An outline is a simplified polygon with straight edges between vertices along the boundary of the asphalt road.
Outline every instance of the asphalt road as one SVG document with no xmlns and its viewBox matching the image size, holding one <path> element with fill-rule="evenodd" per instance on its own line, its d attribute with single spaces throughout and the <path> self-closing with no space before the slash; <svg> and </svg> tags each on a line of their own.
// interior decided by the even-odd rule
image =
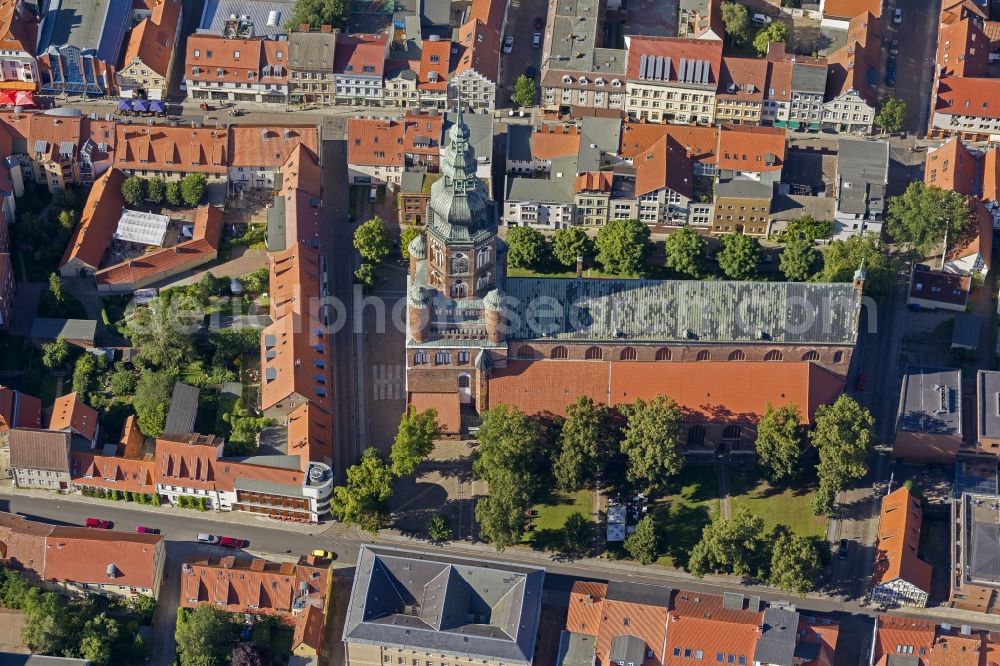
<svg viewBox="0 0 1000 666">
<path fill-rule="evenodd" d="M 937 25 L 940 9 L 940 0 L 889 0 L 884 9 L 882 56 L 883 67 L 880 73 L 879 89 L 883 96 L 892 95 L 907 102 L 907 111 L 903 129 L 923 136 L 927 128 L 936 43 Z M 899 48 L 895 87 L 886 86 L 885 73 L 888 60 L 888 49 L 893 39 L 898 40 Z M 896 7 L 902 9 L 902 23 L 896 26 L 891 18 Z"/>
</svg>

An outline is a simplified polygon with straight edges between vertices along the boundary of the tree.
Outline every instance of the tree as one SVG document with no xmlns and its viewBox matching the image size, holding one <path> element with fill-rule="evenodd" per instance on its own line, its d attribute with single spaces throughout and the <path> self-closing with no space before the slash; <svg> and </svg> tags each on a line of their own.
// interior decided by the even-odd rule
<svg viewBox="0 0 1000 666">
<path fill-rule="evenodd" d="M 428 521 L 426 528 L 431 541 L 438 543 L 449 541 L 453 535 L 453 531 L 449 520 L 444 514 L 436 513 Z"/>
<path fill-rule="evenodd" d="M 705 261 L 707 246 L 707 238 L 688 227 L 683 227 L 668 236 L 665 242 L 665 266 L 677 272 L 696 279 L 701 278 L 705 272 Z M 735 3 L 725 3 L 724 7 Z M 740 8 L 746 10 L 740 5 L 736 5 Z"/>
<path fill-rule="evenodd" d="M 133 346 L 139 349 L 139 361 L 146 366 L 176 372 L 195 355 L 193 342 L 191 334 L 201 330 L 204 314 L 203 305 L 187 294 L 179 294 L 169 301 L 163 296 L 150 302 L 146 307 L 139 308 L 126 315 L 126 333 Z"/>
<path fill-rule="evenodd" d="M 398 476 L 411 475 L 422 461 L 428 457 L 434 448 L 434 442 L 440 435 L 440 428 L 437 422 L 437 413 L 435 409 L 419 411 L 409 406 L 402 416 L 390 454 L 393 473 Z"/>
<path fill-rule="evenodd" d="M 70 621 L 64 600 L 52 592 L 42 592 L 37 588 L 32 588 L 22 601 L 22 611 L 25 622 L 21 636 L 22 640 L 33 652 L 43 654 L 60 654 L 67 650 L 71 650 L 69 633 Z"/>
<path fill-rule="evenodd" d="M 104 356 L 90 353 L 83 353 L 77 358 L 74 368 L 72 384 L 73 391 L 77 393 L 80 399 L 88 403 L 93 392 L 98 389 L 101 377 L 106 369 L 106 360 Z"/>
<path fill-rule="evenodd" d="M 58 339 L 52 342 L 43 344 L 41 348 L 42 352 L 42 363 L 46 368 L 53 369 L 60 367 L 67 360 L 69 353 L 69 349 L 68 344 L 65 339 Z"/>
<path fill-rule="evenodd" d="M 108 664 L 112 654 L 112 649 L 119 633 L 119 622 L 102 612 L 93 618 L 86 621 L 82 630 L 80 640 L 80 656 L 96 665 Z"/>
<path fill-rule="evenodd" d="M 789 28 L 782 22 L 778 21 L 774 21 L 758 31 L 753 41 L 753 45 L 755 49 L 760 56 L 766 55 L 771 42 L 785 42 L 789 34 Z"/>
<path fill-rule="evenodd" d="M 266 417 L 260 417 L 250 414 L 241 401 L 237 401 L 230 412 L 222 415 L 223 420 L 230 424 L 230 434 L 225 443 L 224 456 L 244 456 L 256 454 L 258 447 L 258 434 L 266 427 L 274 425 L 274 420 Z"/>
<path fill-rule="evenodd" d="M 183 205 L 184 201 L 181 191 L 180 181 L 172 180 L 166 184 L 165 196 L 167 203 L 173 206 L 179 206 Z"/>
<path fill-rule="evenodd" d="M 750 577 L 758 574 L 761 568 L 766 547 L 763 537 L 763 520 L 752 515 L 747 507 L 739 507 L 729 520 L 718 516 L 704 528 L 701 539 L 691 551 L 688 566 L 691 573 L 698 577 L 702 577 L 707 573 L 729 573 L 743 577 Z"/>
<path fill-rule="evenodd" d="M 590 551 L 593 541 L 593 525 L 589 519 L 578 512 L 574 512 L 567 517 L 562 529 L 562 551 L 570 555 L 581 556 L 586 554 Z"/>
<path fill-rule="evenodd" d="M 77 220 L 77 212 L 74 210 L 64 210 L 59 211 L 57 218 L 60 228 L 66 233 L 72 232 Z"/>
<path fill-rule="evenodd" d="M 374 286 L 375 280 L 375 266 L 370 263 L 362 263 L 354 273 L 354 283 L 362 286 L 364 291 L 368 291 Z"/>
<path fill-rule="evenodd" d="M 802 437 L 801 426 L 802 419 L 798 407 L 792 403 L 776 409 L 768 402 L 765 413 L 758 426 L 755 447 L 758 463 L 764 470 L 767 477 L 772 480 L 779 480 L 793 476 L 796 472 L 801 450 L 800 446 Z"/>
<path fill-rule="evenodd" d="M 527 226 L 519 226 L 508 229 L 505 239 L 508 247 L 508 265 L 513 268 L 532 269 L 538 268 L 542 263 L 545 257 L 546 239 L 538 230 Z"/>
<path fill-rule="evenodd" d="M 137 422 L 141 432 L 148 437 L 157 437 L 162 434 L 166 416 L 166 409 L 170 402 L 175 378 L 172 373 L 164 372 L 146 371 L 140 374 L 133 399 L 133 406 L 136 412 Z"/>
<path fill-rule="evenodd" d="M 581 396 L 566 408 L 566 417 L 559 434 L 559 453 L 553 464 L 553 474 L 557 484 L 562 490 L 575 491 L 598 479 L 603 472 L 605 466 L 616 451 L 616 437 L 611 421 L 612 412 L 605 404 L 596 404 L 588 396 Z"/>
<path fill-rule="evenodd" d="M 240 281 L 243 287 L 244 291 L 253 294 L 260 294 L 269 290 L 269 271 L 266 267 L 240 277 Z"/>
<path fill-rule="evenodd" d="M 480 529 L 480 536 L 493 543 L 497 551 L 502 552 L 507 546 L 519 543 L 524 533 L 525 516 L 532 504 L 531 484 L 524 483 L 517 470 L 501 469 L 491 474 L 492 479 L 489 483 L 489 494 L 479 499 L 475 507 L 475 517 Z"/>
<path fill-rule="evenodd" d="M 578 227 L 562 227 L 554 232 L 552 247 L 552 252 L 557 261 L 564 266 L 572 268 L 576 266 L 578 257 L 582 257 L 586 261 L 593 255 L 592 243 L 586 233 Z"/>
<path fill-rule="evenodd" d="M 521 74 L 515 81 L 514 90 L 512 97 L 512 101 L 517 105 L 523 107 L 528 107 L 533 104 L 536 87 L 534 81 L 525 74 Z"/>
<path fill-rule="evenodd" d="M 659 556 L 660 548 L 660 541 L 656 526 L 652 515 L 646 515 L 637 523 L 635 531 L 627 537 L 624 543 L 624 548 L 635 560 L 644 565 L 653 564 Z"/>
<path fill-rule="evenodd" d="M 267 662 L 264 658 L 259 649 L 252 643 L 242 643 L 236 647 L 233 651 L 231 659 L 231 666 L 266 666 Z"/>
<path fill-rule="evenodd" d="M 834 222 L 827 220 L 815 220 L 812 216 L 806 215 L 798 219 L 790 221 L 787 225 L 786 228 L 777 234 L 776 241 L 782 243 L 801 237 L 811 242 L 816 240 L 829 238 L 832 234 L 834 229 Z"/>
<path fill-rule="evenodd" d="M 789 281 L 806 281 L 812 274 L 812 268 L 818 259 L 819 255 L 815 249 L 812 242 L 801 236 L 787 242 L 780 254 L 779 261 L 781 271 Z"/>
<path fill-rule="evenodd" d="M 899 131 L 902 127 L 905 120 L 907 106 L 905 101 L 892 96 L 889 96 L 883 99 L 875 116 L 874 121 L 884 132 L 893 133 Z"/>
<path fill-rule="evenodd" d="M 725 27 L 726 33 L 735 44 L 742 44 L 746 39 L 749 26 L 749 16 L 746 6 L 734 2 L 723 2 L 721 7 L 722 11 L 722 19 Z"/>
<path fill-rule="evenodd" d="M 749 280 L 756 276 L 757 268 L 760 256 L 760 245 L 756 238 L 747 235 L 743 233 L 725 234 L 720 240 L 720 249 L 716 256 L 720 268 L 728 278 L 736 280 Z"/>
<path fill-rule="evenodd" d="M 387 503 L 392 493 L 393 472 L 374 448 L 367 448 L 358 463 L 347 469 L 347 481 L 345 485 L 336 487 L 331 501 L 331 512 L 342 522 L 348 525 L 356 525 L 375 535 L 384 526 L 388 518 L 388 510 Z"/>
<path fill-rule="evenodd" d="M 963 239 L 970 226 L 971 211 L 968 199 L 960 193 L 926 185 L 921 180 L 910 183 L 902 195 L 890 198 L 887 219 L 888 231 L 895 240 L 915 248 L 924 255 L 928 254 L 947 240 L 948 246 L 954 246 Z"/>
<path fill-rule="evenodd" d="M 131 176 L 122 181 L 121 190 L 122 197 L 126 205 L 133 208 L 140 206 L 144 201 L 146 197 L 146 180 L 138 176 Z"/>
<path fill-rule="evenodd" d="M 820 461 L 817 467 L 820 489 L 825 492 L 822 503 L 817 499 L 817 506 L 829 503 L 832 509 L 833 497 L 849 483 L 865 475 L 868 470 L 867 459 L 870 449 L 874 419 L 869 411 L 847 395 L 842 395 L 831 405 L 822 405 L 816 409 L 814 428 L 810 435 L 811 443 L 818 449 Z"/>
<path fill-rule="evenodd" d="M 643 484 L 647 492 L 654 492 L 662 489 L 683 467 L 684 459 L 678 448 L 680 433 L 681 412 L 676 403 L 671 399 L 661 395 L 648 402 L 638 398 L 635 403 L 618 405 L 618 409 L 626 419 L 621 446 L 621 450 L 628 458 L 627 478 L 630 482 Z"/>
<path fill-rule="evenodd" d="M 222 666 L 226 664 L 236 638 L 236 630 L 228 614 L 209 605 L 201 605 L 192 610 L 181 609 L 178 614 L 175 638 L 181 666 Z"/>
<path fill-rule="evenodd" d="M 205 195 L 207 184 L 207 179 L 203 174 L 197 173 L 189 173 L 180 181 L 180 192 L 183 202 L 189 206 L 196 206 L 201 202 Z"/>
<path fill-rule="evenodd" d="M 52 296 L 53 300 L 58 304 L 63 304 L 65 297 L 63 290 L 60 276 L 55 272 L 50 274 L 49 279 L 49 292 Z"/>
<path fill-rule="evenodd" d="M 409 245 L 414 239 L 422 235 L 423 232 L 421 228 L 413 225 L 404 225 L 401 230 L 400 237 L 400 245 L 401 255 L 404 260 L 408 260 L 410 258 L 409 251 Z"/>
<path fill-rule="evenodd" d="M 772 546 L 769 580 L 770 584 L 789 593 L 804 595 L 814 589 L 816 581 L 822 568 L 819 552 L 813 540 L 786 531 L 778 535 Z"/>
<path fill-rule="evenodd" d="M 886 246 L 876 234 L 866 234 L 862 236 L 852 236 L 844 240 L 834 240 L 823 254 L 823 269 L 814 276 L 815 280 L 826 282 L 850 282 L 863 262 L 866 275 L 864 286 L 865 294 L 877 299 L 888 293 L 895 279 L 896 269 Z"/>
<path fill-rule="evenodd" d="M 292 14 L 287 24 L 291 28 L 296 28 L 302 24 L 309 24 L 311 28 L 317 30 L 324 24 L 344 28 L 349 6 L 347 0 L 296 0 L 293 6 Z"/>
<path fill-rule="evenodd" d="M 380 217 L 376 216 L 363 223 L 355 230 L 353 244 L 365 261 L 374 264 L 378 264 L 386 258 L 390 252 L 391 244 L 391 239 L 385 224 Z"/>
<path fill-rule="evenodd" d="M 614 220 L 609 222 L 600 229 L 596 238 L 597 260 L 604 268 L 605 272 L 627 275 L 637 275 L 642 271 L 645 260 L 651 250 L 650 233 L 649 227 L 638 220 Z"/>
<path fill-rule="evenodd" d="M 161 204 L 165 199 L 167 186 L 165 180 L 155 177 L 147 180 L 147 191 L 146 196 L 148 200 L 155 204 Z"/>
</svg>

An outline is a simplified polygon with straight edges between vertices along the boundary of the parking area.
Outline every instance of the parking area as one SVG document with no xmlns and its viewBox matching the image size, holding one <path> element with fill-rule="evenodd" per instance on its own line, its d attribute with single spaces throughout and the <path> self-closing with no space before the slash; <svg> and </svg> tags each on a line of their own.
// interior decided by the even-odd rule
<svg viewBox="0 0 1000 666">
<path fill-rule="evenodd" d="M 545 20 L 547 8 L 544 0 L 510 0 L 505 36 L 512 36 L 514 40 L 512 52 L 508 54 L 501 53 L 501 64 L 500 83 L 498 87 L 496 105 L 498 109 L 506 109 L 512 106 L 510 98 L 515 80 L 529 67 L 533 67 L 536 72 L 540 71 L 541 49 L 531 47 L 532 34 L 537 31 L 534 27 L 535 18 L 540 17 Z"/>
<path fill-rule="evenodd" d="M 436 443 L 435 450 L 413 475 L 401 478 L 396 481 L 390 507 L 394 517 L 394 528 L 404 534 L 423 535 L 430 517 L 439 513 L 448 517 L 455 541 L 473 537 L 476 528 L 474 511 L 477 494 L 485 492 L 486 483 L 474 481 L 472 474 L 472 449 L 466 442 L 451 440 L 444 440 Z"/>
<path fill-rule="evenodd" d="M 929 113 L 930 83 L 933 76 L 935 40 L 932 36 L 936 34 L 941 0 L 888 0 L 884 10 L 882 41 L 882 67 L 879 80 L 881 96 L 891 95 L 906 102 L 907 111 L 903 129 L 909 132 L 915 132 L 921 135 L 925 132 Z M 891 87 L 886 85 L 886 69 L 889 57 L 889 48 L 893 40 L 898 40 L 895 85 Z M 898 25 L 891 19 L 897 7 L 902 11 L 902 22 Z"/>
</svg>

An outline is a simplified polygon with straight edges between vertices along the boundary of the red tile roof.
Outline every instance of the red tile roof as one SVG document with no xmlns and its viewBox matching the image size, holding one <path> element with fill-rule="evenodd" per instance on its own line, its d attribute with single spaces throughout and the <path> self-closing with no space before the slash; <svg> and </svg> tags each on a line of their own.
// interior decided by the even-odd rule
<svg viewBox="0 0 1000 666">
<path fill-rule="evenodd" d="M 781 128 L 747 125 L 722 125 L 719 134 L 719 144 L 717 152 L 719 169 L 754 172 L 766 172 L 780 170 L 784 164 L 786 152 L 786 130 Z"/>
<path fill-rule="evenodd" d="M 848 31 L 847 43 L 828 57 L 829 66 L 826 93 L 827 100 L 833 99 L 852 89 L 856 91 L 870 103 L 874 104 L 877 97 L 877 91 L 870 76 L 877 78 L 880 62 L 880 24 L 878 18 L 871 13 L 866 12 L 851 19 Z"/>
<path fill-rule="evenodd" d="M 282 178 L 280 194 L 284 194 L 295 189 L 301 189 L 315 196 L 319 196 L 321 189 L 321 172 L 316 152 L 300 144 L 294 148 L 286 161 L 279 169 Z"/>
<path fill-rule="evenodd" d="M 321 266 L 319 250 L 302 243 L 296 243 L 281 251 L 271 253 L 269 257 L 269 282 L 270 298 L 269 313 L 273 321 L 291 314 L 309 315 L 311 307 L 315 305 L 314 299 L 321 297 Z"/>
<path fill-rule="evenodd" d="M 408 112 L 404 119 L 404 151 L 408 154 L 423 155 L 435 159 L 439 156 L 442 143 L 443 125 L 443 115 L 436 113 L 418 113 Z"/>
<path fill-rule="evenodd" d="M 41 414 L 42 408 L 40 399 L 0 385 L 0 432 L 6 432 L 15 427 L 22 428 L 41 428 Z"/>
<path fill-rule="evenodd" d="M 189 438 L 158 438 L 156 442 L 156 463 L 155 482 L 170 485 L 176 485 L 205 490 L 215 490 L 219 474 L 216 463 L 220 455 L 223 442 L 220 437 L 195 435 Z"/>
<path fill-rule="evenodd" d="M 719 82 L 723 46 L 722 41 L 715 40 L 688 39 L 672 37 L 631 36 L 629 45 L 626 78 L 633 81 L 640 81 L 640 66 L 644 55 L 648 57 L 662 57 L 670 59 L 670 69 L 663 73 L 663 81 L 678 82 L 679 68 L 682 61 L 707 61 L 710 65 L 708 84 L 714 88 Z"/>
<path fill-rule="evenodd" d="M 983 160 L 983 185 L 982 197 L 986 202 L 997 201 L 1000 197 L 1000 148 L 994 146 L 986 150 Z"/>
<path fill-rule="evenodd" d="M 925 164 L 925 184 L 931 185 L 970 196 L 975 192 L 978 173 L 978 166 L 976 157 L 967 149 L 960 139 L 952 138 L 940 147 L 927 153 Z"/>
<path fill-rule="evenodd" d="M 211 86 L 214 82 L 256 86 L 262 84 L 287 82 L 288 77 L 287 62 L 287 43 L 263 38 L 231 39 L 219 35 L 195 34 L 188 37 L 184 76 L 188 80 L 204 82 Z"/>
<path fill-rule="evenodd" d="M 965 19 L 948 25 L 941 25 L 938 40 L 938 49 L 936 55 L 936 63 L 941 77 L 988 77 L 990 41 L 978 24 L 971 19 Z"/>
<path fill-rule="evenodd" d="M 578 175 L 575 181 L 574 188 L 574 192 L 578 193 L 587 192 L 595 192 L 610 193 L 613 181 L 613 176 L 610 172 L 592 171 L 587 171 Z"/>
<path fill-rule="evenodd" d="M 497 81 L 499 74 L 500 48 L 500 33 L 498 28 L 486 24 L 474 18 L 459 28 L 459 37 L 460 51 L 454 64 L 454 74 L 459 75 L 468 70 L 473 70 L 490 81 Z"/>
<path fill-rule="evenodd" d="M 78 485 L 152 494 L 157 491 L 154 480 L 155 462 L 152 458 L 147 460 L 131 459 L 118 456 L 107 456 L 81 452 L 71 452 L 72 472 L 73 482 Z"/>
<path fill-rule="evenodd" d="M 947 259 L 952 261 L 979 254 L 983 259 L 988 270 L 991 266 L 992 260 L 993 222 L 993 217 L 982 202 L 977 201 L 972 204 L 973 212 L 970 226 L 962 238 L 960 238 L 948 252 Z"/>
<path fill-rule="evenodd" d="M 171 60 L 175 47 L 174 39 L 178 32 L 178 25 L 181 14 L 181 0 L 158 0 L 152 10 L 152 15 L 142 21 L 133 29 L 129 39 L 123 63 L 125 68 L 135 61 L 139 61 L 160 76 L 167 77 Z"/>
<path fill-rule="evenodd" d="M 158 556 L 158 550 L 162 549 L 163 536 L 119 531 L 94 530 L 81 527 L 71 527 L 57 526 L 46 536 L 44 580 L 109 585 L 153 589 L 158 573 L 158 567 L 162 567 L 162 554 Z M 113 564 L 114 576 L 108 576 Z"/>
<path fill-rule="evenodd" d="M 395 120 L 389 120 L 348 117 L 347 132 L 348 164 L 392 166 L 402 167 L 405 162 L 403 152 L 403 124 Z"/>
<path fill-rule="evenodd" d="M 757 58 L 723 57 L 717 97 L 724 99 L 729 99 L 762 103 L 767 84 L 768 62 Z"/>
<path fill-rule="evenodd" d="M 898 579 L 903 580 L 926 592 L 930 592 L 931 575 L 932 569 L 931 565 L 919 559 L 918 554 L 922 516 L 919 498 L 913 497 L 906 486 L 902 486 L 883 498 L 877 538 L 875 564 L 872 581 L 873 586 L 885 584 Z"/>
<path fill-rule="evenodd" d="M 667 636 L 667 607 L 607 598 L 608 584 L 580 581 L 574 581 L 571 592 L 566 624 L 566 631 L 596 636 L 595 665 L 600 666 L 611 666 L 610 654 L 613 638 L 623 633 L 631 634 L 642 640 L 654 655 L 645 658 L 640 666 L 652 666 L 665 663 L 664 647 Z"/>
<path fill-rule="evenodd" d="M 668 136 L 655 143 L 646 151 L 633 157 L 633 165 L 635 172 L 635 195 L 640 196 L 666 188 L 688 197 L 693 196 L 693 184 L 694 178 L 693 163 L 687 155 L 686 149 Z"/>
<path fill-rule="evenodd" d="M 316 331 L 322 327 L 320 322 L 307 315 L 289 314 L 275 321 L 262 331 L 262 369 L 261 408 L 266 410 L 280 403 L 286 404 L 296 396 L 319 404 L 328 410 L 332 409 L 332 399 L 329 387 L 325 381 L 323 368 L 329 367 L 329 348 L 326 340 L 317 337 Z"/>
<path fill-rule="evenodd" d="M 530 137 L 531 154 L 533 159 L 547 161 L 555 158 L 578 154 L 580 138 L 578 129 L 575 125 L 553 124 L 544 124 L 534 128 Z"/>
<path fill-rule="evenodd" d="M 940 80 L 938 90 L 935 108 L 936 112 L 961 116 L 991 118 L 1000 118 L 1000 79 L 990 78 L 965 78 L 945 77 Z"/>
<path fill-rule="evenodd" d="M 768 402 L 777 407 L 795 403 L 802 412 L 804 421 L 811 422 L 818 406 L 832 402 L 843 391 L 844 379 L 814 364 L 806 362 L 686 362 L 524 361 L 510 360 L 505 368 L 496 369 L 489 383 L 491 404 L 508 403 L 530 413 L 562 414 L 565 407 L 579 396 L 585 395 L 597 402 L 614 405 L 665 394 L 675 400 L 684 412 L 685 422 L 723 422 L 756 423 L 764 413 Z"/>
<path fill-rule="evenodd" d="M 705 662 L 716 663 L 715 655 L 722 652 L 727 660 L 733 655 L 734 663 L 752 663 L 763 615 L 759 609 L 724 609 L 722 596 L 678 592 L 675 597 L 675 609 L 670 612 L 668 623 L 665 666 L 690 665 L 696 652 L 702 651 Z M 676 648 L 681 648 L 681 656 L 673 656 Z"/>
<path fill-rule="evenodd" d="M 917 658 L 920 666 L 928 666 L 928 657 L 932 649 L 935 636 L 935 625 L 926 621 L 879 614 L 876 618 L 876 634 L 872 662 L 877 666 L 886 666 L 889 655 L 904 655 Z M 905 651 L 896 651 L 901 647 Z"/>
<path fill-rule="evenodd" d="M 424 411 L 428 409 L 434 409 L 437 413 L 437 420 L 444 434 L 456 434 L 461 432 L 461 421 L 459 396 L 455 391 L 447 393 L 411 393 L 409 397 L 409 405 L 417 411 Z"/>
<path fill-rule="evenodd" d="M 287 427 L 288 455 L 300 455 L 300 468 L 306 472 L 310 461 L 321 462 L 333 466 L 333 416 L 326 406 L 318 402 L 307 402 L 297 407 L 289 413 Z"/>
<path fill-rule="evenodd" d="M 53 406 L 48 429 L 62 431 L 70 431 L 80 435 L 89 440 L 93 440 L 96 434 L 98 423 L 98 415 L 97 411 L 85 404 L 75 391 L 56 399 Z"/>
<path fill-rule="evenodd" d="M 275 127 L 234 125 L 229 127 L 229 167 L 251 167 L 277 169 L 288 161 L 297 147 L 301 144 L 313 154 L 317 154 L 319 147 L 319 131 L 317 126 L 287 126 Z"/>
<path fill-rule="evenodd" d="M 0 50 L 8 51 L 25 52 L 32 56 L 36 55 L 37 32 L 39 24 L 31 10 L 28 6 L 18 0 L 3 0 L 0 4 Z M 7 88 L 7 81 L 3 86 Z"/>
<path fill-rule="evenodd" d="M 880 17 L 881 7 L 881 0 L 826 0 L 823 12 L 824 17 L 843 19 L 851 19 L 867 12 L 871 13 L 876 17 Z"/>
<path fill-rule="evenodd" d="M 707 127 L 646 123 L 636 123 L 626 122 L 623 127 L 619 155 L 625 159 L 633 159 L 637 155 L 646 151 L 654 144 L 665 136 L 671 137 L 686 150 L 687 154 L 693 159 L 704 164 L 716 164 L 716 152 L 718 144 L 719 131 L 717 127 Z"/>
<path fill-rule="evenodd" d="M 449 40 L 442 40 L 438 41 L 424 40 L 418 72 L 418 78 L 417 87 L 422 90 L 442 92 L 447 90 L 449 74 L 452 70 L 451 65 L 453 43 Z"/>
<path fill-rule="evenodd" d="M 309 605 L 295 617 L 295 626 L 293 634 L 292 649 L 294 653 L 301 648 L 305 647 L 318 653 L 321 649 L 324 641 L 326 617 L 322 609 L 314 605 Z"/>
<path fill-rule="evenodd" d="M 469 12 L 469 20 L 478 20 L 487 25 L 499 30 L 503 20 L 507 5 L 506 0 L 472 0 L 471 6 Z"/>
<path fill-rule="evenodd" d="M 335 49 L 334 72 L 338 74 L 345 74 L 357 76 L 382 77 L 387 53 L 388 38 L 386 35 L 353 34 L 349 35 L 338 35 L 336 40 Z"/>
<path fill-rule="evenodd" d="M 68 245 L 60 266 L 64 266 L 71 260 L 75 260 L 93 269 L 98 267 L 118 224 L 124 203 L 121 193 L 121 186 L 125 179 L 125 175 L 117 169 L 110 169 L 96 180 L 87 197 L 80 220 Z"/>
<path fill-rule="evenodd" d="M 148 126 L 136 125 L 118 125 L 116 129 L 116 151 L 114 164 L 116 168 L 132 170 L 170 171 L 186 173 L 195 172 L 224 175 L 228 162 L 228 131 L 224 129 L 161 125 Z"/>
</svg>

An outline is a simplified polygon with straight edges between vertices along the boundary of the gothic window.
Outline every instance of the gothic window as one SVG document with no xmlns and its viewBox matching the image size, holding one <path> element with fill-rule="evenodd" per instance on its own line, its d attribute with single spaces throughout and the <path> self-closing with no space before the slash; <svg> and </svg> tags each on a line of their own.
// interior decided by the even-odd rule
<svg viewBox="0 0 1000 666">
<path fill-rule="evenodd" d="M 601 360 L 603 357 L 602 349 L 599 347 L 594 346 L 587 349 L 585 353 L 585 359 L 590 360 Z"/>
<path fill-rule="evenodd" d="M 469 374 L 463 374 L 458 377 L 458 388 L 470 388 L 471 382 Z"/>
<path fill-rule="evenodd" d="M 568 355 L 567 347 L 563 346 L 556 346 L 551 350 L 550 355 L 550 359 L 567 359 Z"/>
<path fill-rule="evenodd" d="M 477 251 L 476 258 L 476 267 L 480 268 L 489 264 L 491 260 L 491 248 L 489 246 L 481 248 Z"/>
<path fill-rule="evenodd" d="M 657 350 L 655 358 L 658 361 L 662 361 L 671 360 L 672 354 L 670 349 L 665 347 Z"/>
<path fill-rule="evenodd" d="M 723 439 L 739 439 L 741 436 L 741 427 L 736 425 L 730 425 L 725 428 L 723 434 Z"/>
<path fill-rule="evenodd" d="M 708 350 L 702 350 L 697 353 L 696 360 L 699 361 L 709 361 L 711 358 L 711 352 Z"/>
<path fill-rule="evenodd" d="M 636 350 L 631 347 L 625 347 L 620 353 L 620 360 L 626 360 L 630 361 L 632 360 L 636 360 Z"/>
<path fill-rule="evenodd" d="M 432 262 L 438 264 L 442 263 L 442 248 L 440 244 L 436 243 L 432 245 Z"/>
<path fill-rule="evenodd" d="M 803 355 L 802 360 L 805 361 L 819 361 L 820 357 L 818 352 L 814 350 L 810 350 Z"/>
<path fill-rule="evenodd" d="M 784 358 L 780 350 L 770 350 L 765 354 L 764 359 L 766 361 L 780 361 Z"/>
<path fill-rule="evenodd" d="M 731 361 L 741 361 L 746 359 L 745 353 L 741 350 L 735 350 L 730 353 L 728 359 Z"/>
<path fill-rule="evenodd" d="M 704 427 L 700 425 L 695 425 L 690 428 L 688 432 L 687 443 L 687 447 L 700 447 L 704 445 L 706 432 Z"/>
<path fill-rule="evenodd" d="M 451 274 L 466 274 L 469 270 L 469 262 L 468 258 L 465 254 L 460 253 L 453 255 L 451 261 Z"/>
<path fill-rule="evenodd" d="M 843 359 L 843 353 L 840 351 L 836 351 L 833 356 L 833 363 L 837 364 L 842 363 Z"/>
<path fill-rule="evenodd" d="M 491 273 L 487 272 L 477 278 L 476 285 L 477 291 L 481 289 L 489 284 L 491 279 Z"/>
<path fill-rule="evenodd" d="M 535 358 L 535 352 L 534 348 L 529 345 L 523 345 L 518 348 L 516 356 L 519 359 L 523 359 L 530 360 Z"/>
<path fill-rule="evenodd" d="M 451 351 L 438 351 L 435 355 L 435 365 L 450 364 L 451 362 Z"/>
<path fill-rule="evenodd" d="M 467 295 L 467 284 L 463 281 L 458 281 L 453 283 L 451 289 L 451 298 L 465 298 Z"/>
</svg>

